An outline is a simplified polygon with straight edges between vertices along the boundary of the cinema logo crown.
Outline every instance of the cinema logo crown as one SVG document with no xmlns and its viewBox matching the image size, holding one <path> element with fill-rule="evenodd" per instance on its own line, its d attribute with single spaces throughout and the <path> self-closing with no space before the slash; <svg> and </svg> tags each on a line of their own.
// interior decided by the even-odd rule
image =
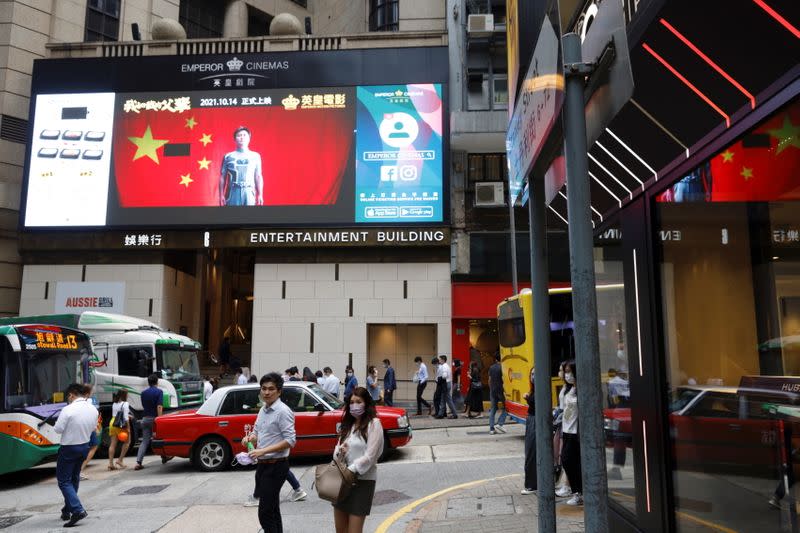
<svg viewBox="0 0 800 533">
<path fill-rule="evenodd" d="M 230 72 L 236 72 L 240 71 L 244 63 L 244 62 L 240 60 L 236 57 L 232 58 L 234 59 L 229 60 L 226 64 Z"/>
<path fill-rule="evenodd" d="M 289 96 L 281 100 L 282 105 L 284 106 L 286 110 L 296 110 L 301 100 L 291 94 Z"/>
</svg>

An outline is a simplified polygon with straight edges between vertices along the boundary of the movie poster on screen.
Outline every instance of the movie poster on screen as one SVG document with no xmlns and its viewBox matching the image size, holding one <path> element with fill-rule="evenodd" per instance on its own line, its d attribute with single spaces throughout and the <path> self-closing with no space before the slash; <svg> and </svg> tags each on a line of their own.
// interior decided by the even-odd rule
<svg viewBox="0 0 800 533">
<path fill-rule="evenodd" d="M 410 84 L 406 85 L 371 86 L 357 87 L 355 221 L 376 223 L 393 222 L 433 222 L 443 220 L 443 189 L 442 155 L 443 115 L 442 88 L 441 84 Z"/>
<path fill-rule="evenodd" d="M 338 203 L 353 142 L 352 88 L 315 89 L 228 91 L 224 97 L 202 93 L 148 94 L 121 94 L 118 99 L 114 141 L 116 189 L 120 208 L 186 207 L 326 206 Z"/>
</svg>

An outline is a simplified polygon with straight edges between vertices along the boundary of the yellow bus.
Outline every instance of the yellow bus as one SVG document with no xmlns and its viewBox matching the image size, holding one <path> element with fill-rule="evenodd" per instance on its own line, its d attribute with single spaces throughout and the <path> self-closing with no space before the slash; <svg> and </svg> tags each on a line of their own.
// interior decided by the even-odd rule
<svg viewBox="0 0 800 533">
<path fill-rule="evenodd" d="M 524 423 L 527 413 L 527 403 L 524 397 L 530 390 L 529 377 L 534 366 L 533 305 L 531 289 L 523 289 L 519 294 L 505 299 L 497 306 L 499 347 L 503 374 L 506 412 L 516 421 Z M 558 393 L 565 383 L 558 377 L 551 377 L 551 389 L 553 406 L 557 405 Z M 571 294 L 571 286 L 549 288 L 550 297 L 559 294 Z M 598 291 L 613 290 L 622 290 L 623 284 L 605 284 L 596 286 Z"/>
</svg>

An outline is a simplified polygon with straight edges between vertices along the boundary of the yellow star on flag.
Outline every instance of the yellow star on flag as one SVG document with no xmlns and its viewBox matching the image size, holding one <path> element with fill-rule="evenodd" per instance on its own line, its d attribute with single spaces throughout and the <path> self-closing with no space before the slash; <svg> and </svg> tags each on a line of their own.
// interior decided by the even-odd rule
<svg viewBox="0 0 800 533">
<path fill-rule="evenodd" d="M 208 170 L 211 162 L 212 161 L 208 160 L 204 157 L 202 160 L 198 160 L 199 168 L 201 170 L 205 169 Z"/>
<path fill-rule="evenodd" d="M 195 180 L 191 179 L 190 174 L 185 174 L 187 175 L 181 175 L 181 180 L 179 184 L 180 185 L 184 185 L 187 189 L 189 185 L 189 184 L 193 182 Z"/>
<path fill-rule="evenodd" d="M 186 127 L 190 129 L 190 130 L 194 128 L 195 125 L 197 125 L 197 123 L 193 116 L 191 117 L 186 120 L 185 128 Z"/>
<path fill-rule="evenodd" d="M 753 177 L 753 169 L 751 168 L 743 167 L 741 172 L 740 175 L 746 180 L 748 180 Z"/>
<path fill-rule="evenodd" d="M 732 162 L 733 158 L 735 154 L 731 151 L 729 150 L 724 151 L 726 152 L 720 153 L 723 158 L 723 162 L 727 163 L 728 162 Z"/>
<path fill-rule="evenodd" d="M 169 140 L 155 139 L 153 138 L 150 126 L 148 125 L 142 137 L 128 137 L 129 141 L 136 145 L 137 149 L 133 159 L 135 161 L 140 158 L 146 156 L 148 157 L 157 164 L 159 164 L 157 149 L 169 142 Z"/>
<path fill-rule="evenodd" d="M 768 130 L 769 134 L 778 140 L 776 155 L 780 154 L 787 147 L 792 146 L 796 148 L 800 148 L 800 126 L 795 126 L 791 121 L 788 113 L 784 118 L 783 123 L 781 128 Z"/>
<path fill-rule="evenodd" d="M 203 135 L 199 142 L 203 143 L 205 148 L 209 143 L 213 142 L 211 138 L 213 136 L 210 134 L 203 134 Z"/>
</svg>

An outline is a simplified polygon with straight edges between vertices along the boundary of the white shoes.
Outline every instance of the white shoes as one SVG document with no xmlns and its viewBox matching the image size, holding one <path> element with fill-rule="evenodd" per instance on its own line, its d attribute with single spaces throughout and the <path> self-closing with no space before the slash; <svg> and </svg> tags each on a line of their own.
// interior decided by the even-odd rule
<svg viewBox="0 0 800 533">
<path fill-rule="evenodd" d="M 242 505 L 245 507 L 257 507 L 259 504 L 259 499 L 254 497 L 255 496 L 250 495 L 249 497 L 248 495 L 248 500 Z"/>
<path fill-rule="evenodd" d="M 583 505 L 583 499 L 581 493 L 576 493 L 572 494 L 574 495 L 565 503 L 568 505 L 572 506 L 576 506 Z"/>
<path fill-rule="evenodd" d="M 529 495 L 534 494 L 536 493 L 536 489 L 527 488 L 523 488 L 520 493 L 522 494 L 520 495 Z"/>
<path fill-rule="evenodd" d="M 497 432 L 493 429 L 489 431 L 490 436 L 491 435 L 495 435 L 496 433 Z"/>
<path fill-rule="evenodd" d="M 567 497 L 572 496 L 572 492 L 569 486 L 563 486 L 555 492 L 555 495 L 559 497 Z"/>
<path fill-rule="evenodd" d="M 496 431 L 497 431 L 504 434 L 506 433 L 506 430 L 503 425 L 499 425 L 495 426 Z"/>
<path fill-rule="evenodd" d="M 293 491 L 291 497 L 291 501 L 295 502 L 299 501 L 303 501 L 307 498 L 307 494 L 302 488 L 296 489 L 298 490 Z"/>
</svg>

